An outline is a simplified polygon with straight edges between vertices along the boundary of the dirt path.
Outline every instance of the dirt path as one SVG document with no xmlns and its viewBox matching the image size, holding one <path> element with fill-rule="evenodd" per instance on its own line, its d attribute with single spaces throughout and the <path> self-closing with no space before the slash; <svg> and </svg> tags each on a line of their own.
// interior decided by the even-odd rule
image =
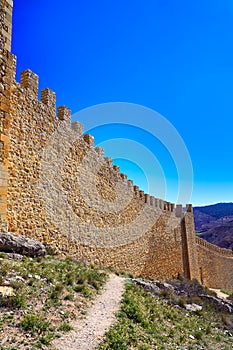
<svg viewBox="0 0 233 350">
<path fill-rule="evenodd" d="M 104 289 L 101 295 L 97 296 L 95 301 L 88 311 L 85 319 L 77 320 L 73 325 L 74 330 L 53 342 L 54 347 L 58 350 L 95 350 L 98 344 L 99 344 L 105 333 L 114 322 L 115 320 L 115 313 L 119 310 L 121 298 L 124 291 L 124 287 L 125 279 L 112 274 Z"/>
</svg>

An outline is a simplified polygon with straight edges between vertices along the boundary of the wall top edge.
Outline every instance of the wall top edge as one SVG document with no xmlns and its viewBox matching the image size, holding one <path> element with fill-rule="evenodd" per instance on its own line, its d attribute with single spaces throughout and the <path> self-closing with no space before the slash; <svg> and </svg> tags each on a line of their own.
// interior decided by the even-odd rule
<svg viewBox="0 0 233 350">
<path fill-rule="evenodd" d="M 13 7 L 13 0 L 4 0 L 12 7 Z"/>
</svg>

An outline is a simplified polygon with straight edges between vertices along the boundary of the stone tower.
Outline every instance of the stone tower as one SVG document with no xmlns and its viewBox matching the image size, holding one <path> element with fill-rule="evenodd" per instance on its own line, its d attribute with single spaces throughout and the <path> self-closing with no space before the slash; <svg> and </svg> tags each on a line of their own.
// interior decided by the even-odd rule
<svg viewBox="0 0 233 350">
<path fill-rule="evenodd" d="M 8 183 L 8 171 L 9 167 L 8 160 L 8 156 L 10 143 L 8 131 L 10 127 L 11 118 L 10 107 L 11 91 L 14 83 L 16 59 L 11 53 L 12 25 L 12 16 L 13 0 L 0 0 L 0 224 L 3 229 L 7 230 L 7 205 Z"/>
<path fill-rule="evenodd" d="M 11 49 L 12 29 L 12 13 L 13 1 L 11 0 L 1 0 L 0 3 L 0 17 L 1 15 L 0 24 L 0 36 L 1 34 L 0 41 L 0 49 L 5 49 L 9 51 L 10 53 Z"/>
</svg>

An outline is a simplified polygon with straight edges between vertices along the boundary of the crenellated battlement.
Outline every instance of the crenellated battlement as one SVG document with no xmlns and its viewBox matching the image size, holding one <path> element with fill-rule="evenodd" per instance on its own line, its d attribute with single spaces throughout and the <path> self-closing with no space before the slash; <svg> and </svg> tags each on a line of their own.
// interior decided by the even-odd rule
<svg viewBox="0 0 233 350">
<path fill-rule="evenodd" d="M 98 155 L 102 157 L 104 157 L 104 152 L 103 148 L 99 147 L 95 147 L 95 149 Z"/>
<path fill-rule="evenodd" d="M 233 254 L 232 250 L 224 248 L 221 248 L 217 246 L 206 241 L 199 237 L 196 237 L 196 242 L 198 245 L 203 247 L 211 251 L 219 254 L 223 256 L 227 256 L 233 258 Z"/>
<path fill-rule="evenodd" d="M 46 89 L 41 90 L 41 102 L 48 106 L 50 109 L 54 110 L 54 113 L 56 113 L 56 93 L 50 89 L 48 88 L 44 88 Z"/>
<path fill-rule="evenodd" d="M 28 69 L 22 72 L 21 71 L 20 79 L 20 83 L 22 87 L 26 89 L 32 98 L 38 99 L 38 89 L 39 79 L 38 75 L 32 72 L 32 71 Z"/>
<path fill-rule="evenodd" d="M 167 202 L 144 193 L 138 186 L 134 185 L 132 180 L 128 180 L 128 185 L 134 189 L 135 196 L 140 199 L 145 203 L 153 207 L 158 208 L 164 211 L 173 212 L 175 210 L 177 217 L 182 218 L 184 214 L 183 210 L 182 205 L 176 205 L 176 211 L 174 203 Z M 23 88 L 27 89 L 27 92 L 29 92 L 31 97 L 38 100 L 38 85 L 39 79 L 38 75 L 27 69 L 21 73 L 21 79 L 20 83 Z M 50 111 L 52 110 L 56 113 L 56 96 L 55 92 L 48 88 L 46 88 L 41 90 L 41 100 L 40 101 L 48 107 Z M 68 107 L 64 106 L 59 106 L 57 116 L 58 120 L 67 122 L 69 125 L 71 121 L 71 111 Z M 119 174 L 122 180 L 127 180 L 127 175 L 120 172 L 120 167 L 113 165 L 113 160 L 109 157 L 105 157 L 105 161 L 108 167 L 111 167 L 115 172 Z M 72 130 L 76 131 L 79 135 L 83 133 L 83 126 L 78 122 L 73 122 L 71 126 Z M 84 134 L 83 137 L 84 141 L 91 147 L 94 147 L 94 137 L 89 134 Z M 100 156 L 104 156 L 104 150 L 96 146 L 96 151 Z M 192 210 L 192 205 L 186 205 L 186 211 Z"/>
<path fill-rule="evenodd" d="M 115 165 L 113 165 L 113 168 L 117 174 L 120 174 L 120 167 Z"/>
<path fill-rule="evenodd" d="M 77 133 L 77 135 L 82 135 L 84 131 L 84 129 L 83 125 L 79 122 L 72 122 L 71 127 L 73 131 Z"/>
<path fill-rule="evenodd" d="M 109 157 L 105 157 L 105 161 L 108 166 L 111 167 L 113 166 L 112 160 L 113 159 Z"/>
<path fill-rule="evenodd" d="M 71 111 L 68 107 L 64 106 L 59 106 L 58 109 L 58 118 L 60 121 L 64 121 L 68 124 L 70 125 L 71 121 Z"/>
<path fill-rule="evenodd" d="M 127 180 L 128 176 L 126 174 L 122 173 L 120 173 L 120 175 L 123 180 Z"/>
<path fill-rule="evenodd" d="M 94 137 L 93 136 L 89 134 L 85 134 L 84 136 L 84 140 L 89 146 L 94 147 Z"/>
</svg>

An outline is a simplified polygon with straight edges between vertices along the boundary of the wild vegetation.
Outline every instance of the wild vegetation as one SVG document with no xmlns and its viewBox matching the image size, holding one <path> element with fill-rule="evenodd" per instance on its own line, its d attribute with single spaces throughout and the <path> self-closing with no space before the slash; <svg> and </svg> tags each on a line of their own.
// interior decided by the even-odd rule
<svg viewBox="0 0 233 350">
<path fill-rule="evenodd" d="M 50 256 L 34 259 L 25 257 L 21 260 L 13 260 L 5 259 L 3 254 L 1 254 L 0 267 L 0 285 L 4 285 L 0 294 L 0 350 L 13 350 L 20 349 L 31 350 L 40 348 L 45 349 L 50 348 L 51 341 L 56 337 L 60 337 L 62 333 L 72 330 L 72 321 L 79 317 L 85 315 L 87 307 L 91 300 L 100 289 L 105 282 L 107 276 L 106 272 L 98 270 L 93 266 L 80 263 L 76 263 L 70 259 L 60 260 Z M 4 289 L 9 293 L 4 294 Z"/>
<path fill-rule="evenodd" d="M 142 350 L 159 350 L 178 349 L 182 350 L 201 349 L 216 350 L 220 349 L 229 350 L 233 349 L 233 315 L 217 310 L 207 302 L 203 303 L 197 295 L 202 287 L 196 283 L 186 283 L 182 280 L 182 287 L 190 289 L 185 297 L 181 296 L 179 297 L 170 290 L 164 290 L 160 292 L 160 295 L 156 296 L 151 292 L 145 291 L 144 288 L 133 283 L 128 283 L 126 287 L 121 309 L 117 316 L 119 322 L 107 332 L 105 339 L 99 347 L 99 350 L 106 350 L 110 349 L 119 350 L 135 349 Z M 185 307 L 187 302 L 194 302 L 202 305 L 202 310 L 188 311 Z"/>
</svg>

